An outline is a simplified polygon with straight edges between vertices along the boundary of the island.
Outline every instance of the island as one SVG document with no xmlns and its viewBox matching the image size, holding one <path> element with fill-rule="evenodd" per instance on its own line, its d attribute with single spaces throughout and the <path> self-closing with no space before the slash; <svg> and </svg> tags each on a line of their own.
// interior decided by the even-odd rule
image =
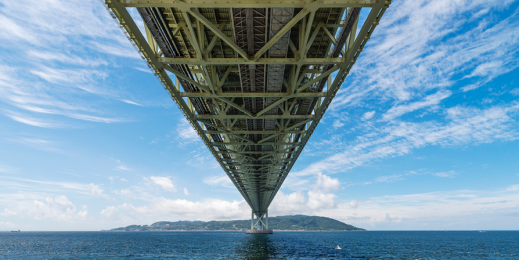
<svg viewBox="0 0 519 260">
<path fill-rule="evenodd" d="M 229 221 L 210 221 L 206 222 L 202 221 L 178 221 L 174 222 L 168 221 L 162 221 L 156 222 L 150 225 L 132 225 L 125 227 L 115 228 L 108 231 L 243 231 L 250 228 L 251 223 L 250 220 L 231 220 Z M 290 216 L 285 216 L 269 217 L 269 228 L 275 231 L 366 231 L 365 229 L 359 228 L 328 217 L 297 215 Z"/>
</svg>

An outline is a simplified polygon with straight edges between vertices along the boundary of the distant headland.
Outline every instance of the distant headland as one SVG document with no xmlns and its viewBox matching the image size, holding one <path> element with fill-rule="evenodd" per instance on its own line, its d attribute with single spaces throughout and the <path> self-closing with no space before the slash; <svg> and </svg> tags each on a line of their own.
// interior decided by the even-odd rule
<svg viewBox="0 0 519 260">
<path fill-rule="evenodd" d="M 132 225 L 125 227 L 115 228 L 108 231 L 243 231 L 250 228 L 250 220 L 232 220 L 230 221 L 210 221 L 206 222 L 202 221 L 175 221 L 177 222 L 162 221 L 156 222 L 150 225 Z M 328 217 L 297 215 L 287 216 L 269 217 L 269 228 L 278 231 L 366 231 L 365 229 L 359 228 Z"/>
</svg>

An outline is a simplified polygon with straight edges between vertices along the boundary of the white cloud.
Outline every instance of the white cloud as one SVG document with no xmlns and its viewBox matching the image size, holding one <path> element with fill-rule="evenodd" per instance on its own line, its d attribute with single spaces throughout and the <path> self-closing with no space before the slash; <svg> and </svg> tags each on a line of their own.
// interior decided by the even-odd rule
<svg viewBox="0 0 519 260">
<path fill-rule="evenodd" d="M 25 190 L 33 192 L 36 191 L 51 192 L 62 191 L 59 189 L 76 192 L 80 194 L 92 196 L 97 197 L 110 198 L 104 192 L 102 188 L 98 185 L 93 183 L 87 184 L 77 183 L 71 182 L 49 181 L 44 181 L 28 179 L 21 178 L 15 177 L 7 177 L 0 178 L 0 183 L 7 183 L 5 182 L 1 182 L 2 179 L 12 180 L 14 181 L 9 183 L 9 185 L 17 185 L 17 187 L 20 191 Z"/>
<path fill-rule="evenodd" d="M 121 223 L 135 223 L 135 221 L 149 222 L 161 220 L 165 218 L 169 220 L 204 220 L 202 221 L 229 219 L 245 219 L 250 216 L 250 207 L 243 201 L 232 201 L 232 202 L 215 199 L 206 199 L 202 201 L 192 201 L 177 199 L 155 198 L 152 203 L 146 206 L 136 206 L 127 203 L 117 206 L 109 206 L 102 210 L 100 214 L 103 218 Z"/>
<path fill-rule="evenodd" d="M 218 175 L 216 176 L 211 176 L 203 179 L 203 182 L 206 184 L 213 186 L 233 187 L 234 187 L 233 183 L 227 175 Z"/>
<path fill-rule="evenodd" d="M 57 221 L 64 221 L 77 222 L 86 220 L 88 212 L 86 205 L 82 206 L 81 210 L 77 210 L 76 206 L 65 196 L 61 195 L 53 198 L 47 197 L 44 202 L 38 200 L 21 202 L 18 206 L 10 211 L 22 218 L 32 218 L 37 220 L 46 219 Z"/>
<path fill-rule="evenodd" d="M 120 165 L 115 168 L 114 169 L 114 170 L 123 171 L 131 171 L 131 169 L 124 165 Z"/>
<path fill-rule="evenodd" d="M 307 201 L 303 192 L 301 191 L 297 191 L 290 194 L 285 194 L 281 191 L 278 191 L 273 201 L 269 208 L 269 215 L 282 215 L 301 214 L 305 214 L 310 211 L 307 205 Z"/>
<path fill-rule="evenodd" d="M 316 187 L 319 188 L 323 189 L 324 191 L 337 190 L 338 190 L 340 185 L 340 181 L 336 178 L 332 178 L 326 175 L 319 173 L 318 172 Z"/>
<path fill-rule="evenodd" d="M 516 32 L 519 27 L 518 13 L 511 10 L 509 15 L 496 21 L 493 12 L 500 12 L 504 8 L 508 8 L 513 1 L 497 2 L 462 0 L 458 1 L 440 0 L 436 1 L 416 0 L 403 0 L 394 2 L 385 13 L 383 18 L 362 54 L 348 76 L 349 80 L 341 88 L 332 105 L 332 110 L 337 111 L 346 107 L 364 107 L 383 102 L 395 104 L 394 114 L 388 114 L 387 119 L 414 109 L 425 108 L 435 103 L 433 98 L 423 100 L 423 94 L 432 91 L 439 93 L 436 99 L 450 95 L 448 88 L 463 86 L 469 83 L 473 85 L 469 89 L 477 88 L 503 74 L 510 72 L 519 66 L 517 59 L 519 36 Z M 478 19 L 464 19 L 484 9 L 491 14 L 483 16 Z M 462 77 L 467 74 L 471 75 L 471 78 Z M 409 103 L 400 107 L 405 100 Z M 466 86 L 463 90 L 469 90 Z"/>
<path fill-rule="evenodd" d="M 187 188 L 184 188 L 183 190 L 185 195 L 188 196 L 186 195 L 190 195 Z"/>
<path fill-rule="evenodd" d="M 18 229 L 18 225 L 15 224 L 7 221 L 3 222 L 5 221 L 0 221 L 0 230 L 4 230 L 6 231 L 10 230 L 14 230 Z"/>
<path fill-rule="evenodd" d="M 0 213 L 0 215 L 5 216 L 15 216 L 17 215 L 16 212 L 14 212 L 10 210 L 7 208 L 5 208 L 3 212 Z"/>
<path fill-rule="evenodd" d="M 364 113 L 362 118 L 365 120 L 369 120 L 370 119 L 375 115 L 376 111 L 372 111 Z"/>
<path fill-rule="evenodd" d="M 115 170 L 120 171 L 132 171 L 132 169 L 131 169 L 124 164 L 124 163 L 117 159 L 116 162 L 117 166 L 113 169 Z"/>
<path fill-rule="evenodd" d="M 502 61 L 494 61 L 490 62 L 487 62 L 479 65 L 474 69 L 470 75 L 466 76 L 467 78 L 479 76 L 486 76 L 490 74 L 495 70 L 501 69 L 503 65 Z"/>
<path fill-rule="evenodd" d="M 135 49 L 126 47 L 125 48 L 114 44 L 108 44 L 110 45 L 100 43 L 98 42 L 90 42 L 92 47 L 97 51 L 112 55 L 124 57 L 129 58 L 139 59 L 141 58 L 139 54 Z"/>
<path fill-rule="evenodd" d="M 506 188 L 505 191 L 519 191 L 519 184 L 514 184 L 516 185 L 511 185 Z"/>
<path fill-rule="evenodd" d="M 337 208 L 321 211 L 322 215 L 338 219 L 354 225 L 369 229 L 418 230 L 445 229 L 455 230 L 490 229 L 514 230 L 519 227 L 516 223 L 517 211 L 519 204 L 519 195 L 516 188 L 512 185 L 504 189 L 488 190 L 459 190 L 400 195 L 389 195 L 370 198 L 362 203 L 352 201 L 338 204 Z"/>
<path fill-rule="evenodd" d="M 89 82 L 93 77 L 99 77 L 103 78 L 107 75 L 103 73 L 96 70 L 80 70 L 60 69 L 56 69 L 42 66 L 41 68 L 37 69 L 30 70 L 29 72 L 51 83 L 60 84 L 68 84 L 73 83 L 75 84 Z"/>
<path fill-rule="evenodd" d="M 451 146 L 472 143 L 489 143 L 498 140 L 508 141 L 518 139 L 519 135 L 517 122 L 514 118 L 519 112 L 519 103 L 513 103 L 505 106 L 496 106 L 485 109 L 480 109 L 469 107 L 456 107 L 447 109 L 446 122 L 430 121 L 416 123 L 397 121 L 384 127 L 375 127 L 367 130 L 368 134 L 359 137 L 349 145 L 343 147 L 334 154 L 321 161 L 314 163 L 302 170 L 290 173 L 298 176 L 330 172 L 344 171 L 380 159 L 407 154 L 415 149 L 431 145 Z M 330 147 L 326 150 L 330 152 Z"/>
<path fill-rule="evenodd" d="M 93 59 L 83 58 L 73 55 L 69 54 L 65 55 L 64 53 L 57 53 L 38 51 L 33 50 L 29 50 L 27 55 L 31 57 L 47 61 L 59 61 L 74 64 L 89 66 L 93 66 L 93 67 L 101 65 L 109 65 L 105 60 L 97 59 Z"/>
<path fill-rule="evenodd" d="M 45 128 L 61 128 L 66 126 L 60 123 L 56 123 L 40 120 L 42 119 L 37 119 L 27 116 L 19 114 L 18 115 L 10 114 L 5 114 L 11 119 L 24 124 L 40 127 Z"/>
<path fill-rule="evenodd" d="M 109 53 L 132 58 L 138 57 L 137 53 L 115 23 L 103 6 L 93 1 L 75 3 L 59 0 L 30 0 L 22 2 L 4 2 L 0 14 L 0 37 L 2 44 L 8 55 L 0 55 L 0 97 L 4 104 L 12 107 L 0 112 L 21 123 L 46 128 L 61 128 L 70 126 L 61 122 L 63 118 L 26 115 L 15 111 L 19 109 L 35 113 L 44 113 L 95 122 L 111 123 L 126 121 L 121 119 L 101 116 L 107 109 L 99 107 L 106 104 L 106 98 L 118 99 L 120 90 L 118 85 L 102 85 L 103 80 L 110 74 L 104 66 L 110 65 L 109 61 L 116 57 L 103 54 Z M 74 14 L 76 10 L 82 10 L 81 14 Z M 109 50 L 117 49 L 118 53 Z M 97 48 L 91 48 L 95 43 Z"/>
<path fill-rule="evenodd" d="M 98 185 L 94 185 L 92 182 L 90 185 L 91 194 L 95 196 L 103 197 L 107 197 L 107 195 L 103 193 L 103 191 Z"/>
<path fill-rule="evenodd" d="M 269 208 L 269 212 L 273 215 L 281 215 L 304 214 L 312 214 L 319 210 L 335 208 L 337 195 L 327 192 L 331 190 L 339 190 L 340 183 L 338 179 L 334 178 L 318 173 L 317 176 L 317 180 L 312 189 L 308 190 L 307 193 L 308 200 L 306 199 L 302 190 L 296 191 L 290 194 L 286 195 L 281 191 L 278 192 L 271 205 Z"/>
<path fill-rule="evenodd" d="M 392 182 L 405 179 L 403 174 L 393 174 L 395 175 L 385 176 L 381 176 L 376 178 L 375 181 L 378 182 Z"/>
<path fill-rule="evenodd" d="M 185 162 L 189 165 L 193 167 L 202 168 L 205 170 L 210 169 L 215 169 L 220 167 L 219 163 L 216 160 L 207 148 L 203 146 L 199 146 L 197 150 L 192 151 L 189 155 L 189 159 Z M 181 145 L 182 145 L 186 143 L 181 143 Z"/>
<path fill-rule="evenodd" d="M 142 105 L 136 102 L 128 100 L 121 100 L 121 101 L 126 103 L 135 105 L 139 106 L 143 106 Z"/>
<path fill-rule="evenodd" d="M 127 195 L 131 194 L 131 191 L 128 189 L 122 189 L 119 191 L 116 190 L 115 193 L 119 195 Z"/>
<path fill-rule="evenodd" d="M 15 167 L 13 167 L 2 165 L 0 163 L 0 172 L 5 173 L 14 173 L 18 171 L 19 169 Z"/>
<path fill-rule="evenodd" d="M 36 43 L 36 38 L 24 28 L 20 26 L 14 21 L 3 15 L 0 15 L 0 38 L 6 39 L 10 39 L 15 38 L 28 41 L 32 43 Z"/>
<path fill-rule="evenodd" d="M 180 138 L 185 142 L 185 141 L 190 142 L 198 141 L 201 139 L 200 138 L 195 130 L 191 124 L 183 117 L 180 120 L 179 124 L 177 124 L 177 133 Z"/>
<path fill-rule="evenodd" d="M 448 177 L 452 178 L 453 176 L 457 175 L 457 172 L 453 171 L 449 171 L 447 172 L 440 172 L 432 173 L 432 175 L 439 177 Z"/>
<path fill-rule="evenodd" d="M 333 125 L 334 128 L 336 129 L 341 127 L 344 126 L 344 122 L 343 124 L 340 120 L 334 120 Z"/>
<path fill-rule="evenodd" d="M 327 209 L 336 207 L 335 200 L 338 197 L 334 194 L 330 193 L 326 193 L 322 191 L 317 189 L 313 189 L 313 190 L 308 191 L 308 200 L 307 205 L 310 209 L 315 210 L 323 209 Z"/>
<path fill-rule="evenodd" d="M 450 96 L 452 93 L 448 91 L 441 90 L 436 93 L 428 96 L 423 99 L 425 100 L 413 102 L 409 104 L 395 106 L 390 109 L 383 115 L 383 119 L 387 121 L 391 120 L 402 115 L 416 110 L 435 105 L 439 104 L 442 100 Z"/>
<path fill-rule="evenodd" d="M 176 192 L 177 191 L 175 186 L 169 177 L 165 177 L 151 176 L 149 179 L 150 180 L 155 184 L 161 186 L 164 190 Z M 143 177 L 147 182 L 148 180 L 148 178 Z"/>
<path fill-rule="evenodd" d="M 11 139 L 11 140 L 24 145 L 37 149 L 45 151 L 60 153 L 62 151 L 56 147 L 56 142 L 48 140 L 37 138 L 19 138 L 15 139 Z"/>
</svg>

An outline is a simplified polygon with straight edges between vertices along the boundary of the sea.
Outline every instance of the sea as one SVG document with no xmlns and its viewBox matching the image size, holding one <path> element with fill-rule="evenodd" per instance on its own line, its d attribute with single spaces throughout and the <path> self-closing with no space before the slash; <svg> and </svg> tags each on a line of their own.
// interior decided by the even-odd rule
<svg viewBox="0 0 519 260">
<path fill-rule="evenodd" d="M 243 232 L 201 232 L 0 232 L 0 259 L 519 259 L 519 231 L 383 231 L 341 232 L 275 232 L 271 235 L 248 235 Z M 335 249 L 338 244 L 342 250 Z"/>
</svg>

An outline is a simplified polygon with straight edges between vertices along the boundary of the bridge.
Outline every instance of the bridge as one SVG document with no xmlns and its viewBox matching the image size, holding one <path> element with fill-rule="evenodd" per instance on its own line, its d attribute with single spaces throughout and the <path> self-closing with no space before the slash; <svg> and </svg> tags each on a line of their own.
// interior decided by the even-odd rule
<svg viewBox="0 0 519 260">
<path fill-rule="evenodd" d="M 362 51 L 391 1 L 387 0 L 104 0 L 107 9 L 183 113 L 251 208 L 251 233 L 270 233 L 268 226 L 268 208 L 335 95 Z M 143 20 L 145 33 L 141 33 L 138 26 L 127 10 L 131 7 L 135 7 Z M 363 24 L 358 25 L 361 8 L 369 8 L 369 13 Z"/>
</svg>

